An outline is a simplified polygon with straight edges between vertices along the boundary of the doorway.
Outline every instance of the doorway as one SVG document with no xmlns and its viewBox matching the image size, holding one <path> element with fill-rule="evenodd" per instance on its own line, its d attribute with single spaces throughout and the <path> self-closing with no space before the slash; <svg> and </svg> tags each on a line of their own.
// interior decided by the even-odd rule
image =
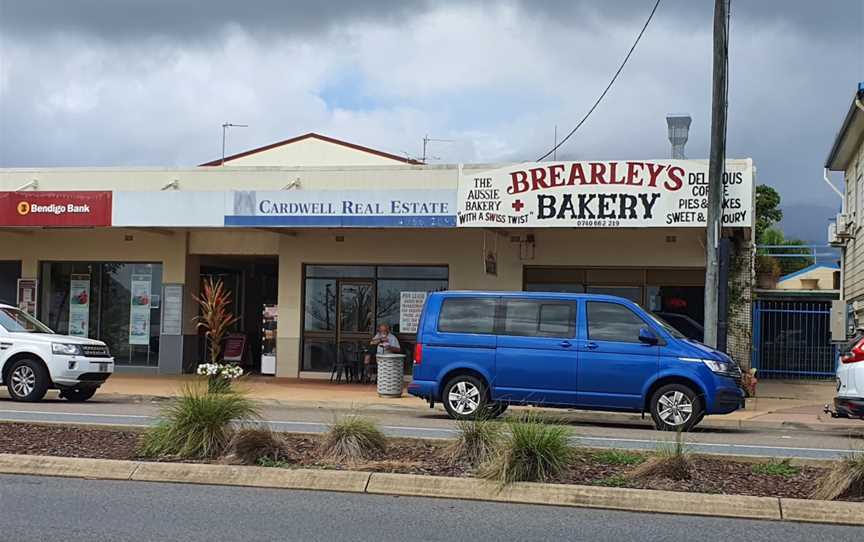
<svg viewBox="0 0 864 542">
<path fill-rule="evenodd" d="M 238 256 L 224 257 L 202 256 L 200 262 L 200 279 L 202 284 L 205 279 L 221 280 L 225 289 L 231 296 L 229 310 L 238 320 L 230 327 L 228 333 L 242 338 L 245 344 L 240 363 L 246 373 L 260 373 L 262 351 L 264 340 L 264 318 L 265 306 L 278 305 L 278 259 L 274 257 L 252 257 Z M 203 333 L 199 333 L 199 360 L 206 359 L 206 343 Z M 186 367 L 186 372 L 193 372 L 196 367 Z M 270 321 L 267 326 L 273 326 Z"/>
</svg>

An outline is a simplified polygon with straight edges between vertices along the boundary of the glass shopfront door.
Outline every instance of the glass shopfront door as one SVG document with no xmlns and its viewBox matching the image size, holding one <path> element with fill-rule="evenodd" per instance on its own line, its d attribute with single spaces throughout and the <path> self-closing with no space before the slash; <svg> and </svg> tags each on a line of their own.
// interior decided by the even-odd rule
<svg viewBox="0 0 864 542">
<path fill-rule="evenodd" d="M 377 325 L 387 323 L 398 338 L 407 355 L 416 337 L 413 329 L 403 329 L 400 308 L 402 293 L 432 292 L 446 289 L 448 284 L 448 268 L 443 266 L 378 266 L 346 265 L 307 265 L 304 269 L 304 313 L 302 359 L 302 372 L 329 372 L 340 355 L 359 356 L 375 332 Z"/>
</svg>

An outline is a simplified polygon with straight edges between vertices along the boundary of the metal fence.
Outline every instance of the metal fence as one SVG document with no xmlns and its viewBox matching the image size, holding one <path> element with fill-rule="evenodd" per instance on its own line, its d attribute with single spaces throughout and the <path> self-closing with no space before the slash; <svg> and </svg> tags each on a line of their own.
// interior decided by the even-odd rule
<svg viewBox="0 0 864 542">
<path fill-rule="evenodd" d="M 830 322 L 831 301 L 768 300 L 754 300 L 753 307 L 753 354 L 752 367 L 757 368 L 757 378 L 810 379 L 829 379 L 834 377 L 837 360 L 836 346 L 831 343 Z"/>
</svg>

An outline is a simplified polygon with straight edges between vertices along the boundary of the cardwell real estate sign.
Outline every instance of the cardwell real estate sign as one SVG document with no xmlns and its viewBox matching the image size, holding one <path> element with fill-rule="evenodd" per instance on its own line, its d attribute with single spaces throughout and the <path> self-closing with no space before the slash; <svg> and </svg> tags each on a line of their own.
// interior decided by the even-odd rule
<svg viewBox="0 0 864 542">
<path fill-rule="evenodd" d="M 0 227 L 98 227 L 111 225 L 112 207 L 112 195 L 110 191 L 36 191 L 32 192 L 0 192 Z"/>
<path fill-rule="evenodd" d="M 622 161 L 547 162 L 517 164 L 497 169 L 460 175 L 457 208 L 457 226 L 462 227 L 567 227 L 590 228 L 639 227 L 704 227 L 706 223 L 708 183 L 708 162 L 704 160 L 630 160 Z M 727 160 L 723 191 L 723 226 L 728 227 L 750 227 L 753 222 L 753 160 Z"/>
</svg>

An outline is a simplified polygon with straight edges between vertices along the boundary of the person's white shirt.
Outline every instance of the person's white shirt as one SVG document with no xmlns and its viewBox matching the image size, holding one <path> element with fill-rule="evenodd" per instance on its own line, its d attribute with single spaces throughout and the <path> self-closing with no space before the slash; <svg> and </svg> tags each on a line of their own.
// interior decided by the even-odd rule
<svg viewBox="0 0 864 542">
<path fill-rule="evenodd" d="M 390 333 L 386 335 L 377 332 L 373 340 L 379 340 L 384 341 L 379 343 L 378 344 L 376 352 L 377 355 L 389 353 L 393 351 L 398 351 L 400 348 L 400 344 L 397 338 L 394 334 Z M 390 346 L 391 350 L 389 351 L 385 350 L 384 343 Z"/>
</svg>

